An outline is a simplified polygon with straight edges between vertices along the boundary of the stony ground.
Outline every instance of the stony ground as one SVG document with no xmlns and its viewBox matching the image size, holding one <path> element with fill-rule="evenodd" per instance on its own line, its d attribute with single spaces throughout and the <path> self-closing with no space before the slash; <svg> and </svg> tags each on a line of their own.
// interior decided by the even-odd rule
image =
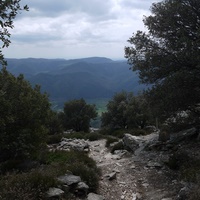
<svg viewBox="0 0 200 200">
<path fill-rule="evenodd" d="M 111 154 L 109 150 L 105 146 L 105 140 L 94 141 L 90 143 L 90 156 L 96 161 L 98 166 L 102 171 L 102 175 L 99 189 L 98 193 L 104 196 L 106 200 L 112 200 L 110 199 L 119 200 L 173 200 L 177 199 L 179 191 L 184 187 L 184 183 L 179 181 L 174 171 L 170 170 L 167 166 L 163 164 L 165 160 L 169 156 L 167 152 L 163 151 L 145 151 L 143 148 L 148 140 L 158 136 L 156 134 L 152 134 L 148 136 L 142 136 L 141 141 L 140 148 L 133 153 L 125 152 L 117 152 L 117 154 Z"/>
</svg>

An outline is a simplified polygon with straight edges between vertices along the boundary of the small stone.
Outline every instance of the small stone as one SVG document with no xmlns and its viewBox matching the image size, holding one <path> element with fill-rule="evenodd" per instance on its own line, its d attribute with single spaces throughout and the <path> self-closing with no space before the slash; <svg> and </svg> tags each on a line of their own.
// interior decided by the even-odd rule
<svg viewBox="0 0 200 200">
<path fill-rule="evenodd" d="M 110 180 L 116 179 L 116 172 L 113 172 L 104 176 L 108 178 L 108 180 Z"/>
<path fill-rule="evenodd" d="M 51 198 L 54 197 L 59 197 L 63 195 L 64 193 L 64 191 L 58 188 L 49 188 L 49 191 L 47 193 L 47 197 Z"/>
<path fill-rule="evenodd" d="M 129 168 L 134 169 L 137 167 L 134 165 L 133 165 Z"/>
<path fill-rule="evenodd" d="M 145 183 L 141 185 L 144 186 L 146 188 L 150 185 L 148 183 Z"/>
</svg>

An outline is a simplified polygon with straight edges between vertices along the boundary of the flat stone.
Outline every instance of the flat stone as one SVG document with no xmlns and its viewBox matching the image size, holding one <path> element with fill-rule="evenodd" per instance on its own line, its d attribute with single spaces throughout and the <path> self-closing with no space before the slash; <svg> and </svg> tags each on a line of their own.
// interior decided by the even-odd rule
<svg viewBox="0 0 200 200">
<path fill-rule="evenodd" d="M 64 191 L 58 188 L 49 188 L 48 193 L 47 191 L 47 196 L 48 198 L 55 197 L 59 197 L 63 195 L 64 193 Z"/>
<path fill-rule="evenodd" d="M 69 174 L 66 175 L 62 176 L 61 176 L 57 178 L 57 179 L 63 183 L 68 185 L 69 186 L 73 184 L 77 184 L 77 183 L 81 182 L 81 178 L 78 176 L 73 175 Z"/>
</svg>

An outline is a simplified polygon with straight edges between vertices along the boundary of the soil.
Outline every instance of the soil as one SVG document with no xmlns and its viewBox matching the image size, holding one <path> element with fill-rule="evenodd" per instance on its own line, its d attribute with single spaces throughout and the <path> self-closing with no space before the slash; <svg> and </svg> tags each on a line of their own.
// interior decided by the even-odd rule
<svg viewBox="0 0 200 200">
<path fill-rule="evenodd" d="M 157 137 L 157 134 L 152 134 L 147 136 L 141 136 L 141 140 L 140 147 L 133 154 L 127 151 L 117 152 L 117 154 L 111 154 L 109 149 L 105 147 L 106 140 L 102 140 L 90 142 L 90 155 L 96 162 L 98 167 L 101 169 L 102 173 L 98 194 L 99 194 L 105 197 L 105 200 L 112 200 L 110 199 L 119 200 L 173 200 L 177 199 L 179 191 L 183 188 L 185 183 L 179 180 L 175 170 L 170 170 L 164 163 L 169 156 L 168 151 L 148 151 L 144 150 L 145 143 L 153 138 Z M 107 175 L 111 174 L 113 172 L 115 173 L 111 175 L 115 175 L 110 181 Z"/>
</svg>

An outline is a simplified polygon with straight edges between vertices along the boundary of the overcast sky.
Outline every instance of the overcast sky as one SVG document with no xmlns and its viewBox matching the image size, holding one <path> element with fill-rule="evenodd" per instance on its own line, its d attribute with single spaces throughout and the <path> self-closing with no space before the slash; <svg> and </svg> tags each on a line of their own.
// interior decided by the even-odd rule
<svg viewBox="0 0 200 200">
<path fill-rule="evenodd" d="M 27 4 L 29 7 L 29 12 L 22 12 L 15 21 L 14 28 L 11 32 L 11 45 L 3 51 L 6 58 L 25 58 L 29 57 L 40 58 L 63 58 L 67 59 L 88 57 L 95 56 L 106 57 L 114 59 L 120 59 L 124 58 L 124 47 L 129 43 L 125 42 L 132 36 L 132 33 L 138 30 L 145 30 L 142 20 L 144 15 L 149 17 L 150 13 L 149 9 L 153 2 L 158 2 L 158 0 L 77 0 L 21 0 L 21 5 Z"/>
</svg>

